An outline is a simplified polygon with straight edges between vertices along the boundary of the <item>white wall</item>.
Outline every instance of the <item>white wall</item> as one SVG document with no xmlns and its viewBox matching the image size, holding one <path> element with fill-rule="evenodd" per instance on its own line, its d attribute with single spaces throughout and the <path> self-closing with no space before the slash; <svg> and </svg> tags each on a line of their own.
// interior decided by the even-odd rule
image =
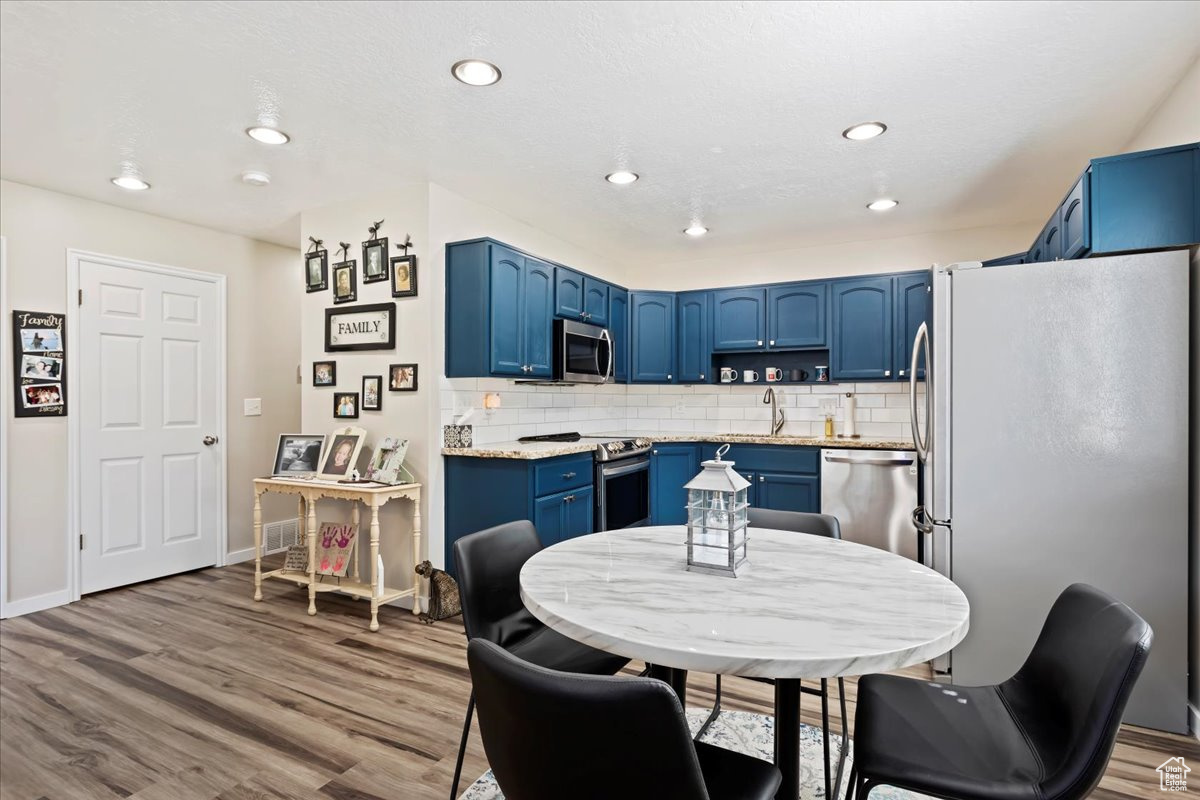
<svg viewBox="0 0 1200 800">
<path fill-rule="evenodd" d="M 66 251 L 76 249 L 228 275 L 228 479 L 229 549 L 235 551 L 252 546 L 250 479 L 269 469 L 278 433 L 298 425 L 299 388 L 294 377 L 300 349 L 294 333 L 302 273 L 297 251 L 241 237 L 7 181 L 0 181 L 0 231 L 7 239 L 7 303 L 2 324 L 10 325 L 9 309 L 66 312 Z M 10 534 L 5 561 L 7 585 L 6 611 L 25 610 L 38 606 L 37 598 L 66 590 L 67 422 L 65 418 L 8 418 L 4 444 L 10 456 L 7 519 Z M 243 417 L 242 398 L 262 397 L 262 417 Z M 76 390 L 71 394 L 69 414 L 88 400 Z M 8 352 L 3 354 L 4 370 L 11 370 Z"/>
<path fill-rule="evenodd" d="M 1163 100 L 1148 116 L 1139 130 L 1126 146 L 1122 152 L 1132 152 L 1200 141 L 1200 58 L 1184 74 L 1174 88 L 1167 93 Z"/>
</svg>

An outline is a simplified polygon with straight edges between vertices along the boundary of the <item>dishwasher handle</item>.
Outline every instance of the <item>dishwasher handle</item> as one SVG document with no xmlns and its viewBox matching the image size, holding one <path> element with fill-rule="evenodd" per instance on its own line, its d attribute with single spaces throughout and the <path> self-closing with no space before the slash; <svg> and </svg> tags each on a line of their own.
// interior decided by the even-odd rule
<svg viewBox="0 0 1200 800">
<path fill-rule="evenodd" d="M 829 462 L 886 466 L 905 466 L 914 464 L 914 459 L 910 457 L 847 456 L 828 454 L 824 454 L 824 461 Z"/>
</svg>

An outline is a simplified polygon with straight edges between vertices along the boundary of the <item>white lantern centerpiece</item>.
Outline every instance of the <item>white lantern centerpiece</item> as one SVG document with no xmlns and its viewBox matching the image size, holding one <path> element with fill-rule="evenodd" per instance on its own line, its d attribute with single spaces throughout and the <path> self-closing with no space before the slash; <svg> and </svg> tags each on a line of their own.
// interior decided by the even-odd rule
<svg viewBox="0 0 1200 800">
<path fill-rule="evenodd" d="M 738 571 L 746 566 L 747 548 L 747 519 L 749 482 L 733 470 L 734 462 L 720 459 L 730 448 L 726 444 L 717 450 L 715 459 L 702 463 L 703 470 L 684 486 L 688 490 L 687 557 L 687 570 L 737 577 Z"/>
</svg>

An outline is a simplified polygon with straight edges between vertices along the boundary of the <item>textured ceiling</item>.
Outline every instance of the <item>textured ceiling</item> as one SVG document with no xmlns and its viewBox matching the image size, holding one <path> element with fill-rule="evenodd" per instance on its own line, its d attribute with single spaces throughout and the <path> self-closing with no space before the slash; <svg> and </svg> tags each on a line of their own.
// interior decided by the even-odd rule
<svg viewBox="0 0 1200 800">
<path fill-rule="evenodd" d="M 0 173 L 5 178 L 294 246 L 299 210 L 342 202 L 402 181 L 434 181 L 584 247 L 643 263 L 1041 219 L 1088 157 L 1117 152 L 1200 52 L 1200 2 L 690 3 L 21 2 L 7 0 L 0 9 Z M 469 88 L 452 80 L 448 67 L 463 57 L 484 57 L 500 65 L 505 78 L 492 88 Z M 284 148 L 266 148 L 243 135 L 243 128 L 272 117 L 294 140 Z M 107 183 L 125 161 L 137 162 L 155 188 L 139 195 L 123 192 Z M 891 127 L 882 139 L 847 143 L 838 134 L 850 124 L 877 118 Z M 601 177 L 619 166 L 639 171 L 644 178 L 631 187 L 610 187 Z M 273 175 L 268 189 L 245 187 L 238 176 L 252 167 Z M 879 196 L 896 196 L 902 205 L 889 214 L 872 214 L 863 205 Z M 713 229 L 695 242 L 679 233 L 694 217 Z"/>
</svg>

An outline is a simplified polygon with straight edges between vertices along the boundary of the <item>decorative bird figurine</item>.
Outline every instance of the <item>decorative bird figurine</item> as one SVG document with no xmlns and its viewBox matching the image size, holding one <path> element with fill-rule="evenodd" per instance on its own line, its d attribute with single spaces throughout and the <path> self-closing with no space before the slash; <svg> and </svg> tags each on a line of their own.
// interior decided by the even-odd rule
<svg viewBox="0 0 1200 800">
<path fill-rule="evenodd" d="M 350 244 L 346 242 L 340 242 L 340 249 L 342 252 L 342 260 L 344 261 L 347 257 Z"/>
<path fill-rule="evenodd" d="M 401 243 L 397 243 L 396 246 L 403 251 L 403 255 L 407 255 L 407 251 L 411 246 L 411 238 L 410 234 L 406 234 L 404 241 Z"/>
<path fill-rule="evenodd" d="M 308 238 L 310 242 L 310 250 L 318 250 L 322 249 L 323 244 L 323 240 L 314 237 L 310 235 Z"/>
<path fill-rule="evenodd" d="M 370 239 L 373 240 L 377 238 L 377 234 L 382 225 L 384 221 L 383 219 L 373 223 L 368 229 L 370 235 Z"/>
</svg>

